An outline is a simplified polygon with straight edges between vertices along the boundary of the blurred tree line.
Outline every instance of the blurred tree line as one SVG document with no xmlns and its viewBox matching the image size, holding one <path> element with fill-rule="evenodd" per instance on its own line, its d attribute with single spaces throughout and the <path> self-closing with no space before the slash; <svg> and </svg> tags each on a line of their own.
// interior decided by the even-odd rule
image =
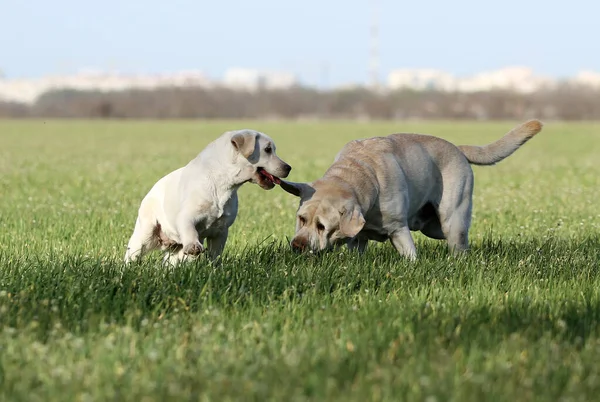
<svg viewBox="0 0 600 402">
<path fill-rule="evenodd" d="M 324 118 L 337 119 L 457 119 L 482 120 L 535 118 L 562 120 L 600 120 L 600 90 L 566 84 L 558 87 L 529 94 L 523 94 L 506 91 L 493 91 L 470 93 L 406 90 L 380 93 L 362 89 L 322 91 L 300 87 L 284 90 L 263 90 L 256 92 L 246 92 L 220 88 L 216 89 L 189 88 L 179 89 L 133 90 L 106 93 L 67 90 L 44 93 L 33 105 L 10 102 L 0 102 L 0 117 L 9 118 L 95 118 L 118 119 L 280 119 Z"/>
</svg>

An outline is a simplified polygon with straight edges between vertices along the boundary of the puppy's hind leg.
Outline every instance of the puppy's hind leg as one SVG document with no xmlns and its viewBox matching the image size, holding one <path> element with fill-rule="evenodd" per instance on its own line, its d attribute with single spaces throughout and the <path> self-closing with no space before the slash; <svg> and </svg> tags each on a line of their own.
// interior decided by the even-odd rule
<svg viewBox="0 0 600 402">
<path fill-rule="evenodd" d="M 173 248 L 166 251 L 163 258 L 163 264 L 165 265 L 176 266 L 184 261 L 192 259 L 192 256 L 184 255 L 183 250 L 183 246 L 178 248 Z"/>
<path fill-rule="evenodd" d="M 128 242 L 127 249 L 125 254 L 124 261 L 128 265 L 131 261 L 135 261 L 142 257 L 144 253 L 158 247 L 158 243 L 155 238 L 156 222 L 151 222 L 143 219 L 138 216 L 136 220 L 134 231 Z"/>
</svg>

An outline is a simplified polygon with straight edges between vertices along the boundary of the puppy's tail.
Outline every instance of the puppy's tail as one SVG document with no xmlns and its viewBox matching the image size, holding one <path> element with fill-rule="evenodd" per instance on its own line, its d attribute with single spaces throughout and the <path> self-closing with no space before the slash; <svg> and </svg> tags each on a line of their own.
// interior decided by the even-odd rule
<svg viewBox="0 0 600 402">
<path fill-rule="evenodd" d="M 537 120 L 530 120 L 514 128 L 499 140 L 491 144 L 484 146 L 477 146 L 465 145 L 457 146 L 466 157 L 469 163 L 477 165 L 493 165 L 501 161 L 509 156 L 531 138 L 542 130 L 543 124 Z"/>
</svg>

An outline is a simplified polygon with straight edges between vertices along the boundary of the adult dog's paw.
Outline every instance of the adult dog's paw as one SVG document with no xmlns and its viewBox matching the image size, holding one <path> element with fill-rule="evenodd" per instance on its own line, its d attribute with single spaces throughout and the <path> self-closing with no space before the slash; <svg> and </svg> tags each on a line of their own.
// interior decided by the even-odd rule
<svg viewBox="0 0 600 402">
<path fill-rule="evenodd" d="M 183 249 L 183 254 L 185 255 L 189 255 L 196 256 L 204 252 L 205 250 L 204 246 L 198 241 L 194 242 L 196 243 L 191 243 L 186 245 Z"/>
</svg>

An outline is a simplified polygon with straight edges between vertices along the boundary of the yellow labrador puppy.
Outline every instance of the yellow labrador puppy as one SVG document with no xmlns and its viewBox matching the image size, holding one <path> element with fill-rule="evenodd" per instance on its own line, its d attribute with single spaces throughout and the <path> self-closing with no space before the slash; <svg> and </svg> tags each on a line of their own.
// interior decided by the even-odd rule
<svg viewBox="0 0 600 402">
<path fill-rule="evenodd" d="M 265 134 L 257 131 L 245 129 L 227 132 L 208 145 L 204 150 L 185 166 L 166 175 L 157 182 L 141 202 L 134 230 L 127 247 L 124 262 L 128 263 L 141 257 L 145 252 L 156 249 L 166 251 L 165 259 L 175 264 L 188 256 L 197 256 L 204 251 L 203 239 L 206 239 L 209 256 L 214 260 L 222 253 L 227 240 L 229 227 L 234 223 L 238 209 L 237 189 L 243 184 L 250 181 L 268 190 L 279 184 L 279 177 L 287 177 L 292 168 L 275 154 L 276 148 L 272 139 Z"/>
<path fill-rule="evenodd" d="M 369 240 L 382 242 L 389 239 L 400 254 L 414 260 L 417 254 L 410 231 L 420 231 L 432 239 L 447 239 L 450 250 L 457 253 L 468 249 L 468 233 L 471 221 L 473 182 L 473 173 L 470 165 L 494 165 L 510 155 L 542 129 L 542 122 L 531 120 L 513 129 L 498 141 L 486 146 L 456 146 L 445 140 L 433 136 L 414 134 L 399 134 L 352 141 L 344 146 L 322 178 L 310 183 L 281 182 L 281 188 L 301 199 L 297 212 L 296 231 L 290 246 L 297 251 L 323 251 L 345 243 L 350 248 L 363 252 Z"/>
</svg>

